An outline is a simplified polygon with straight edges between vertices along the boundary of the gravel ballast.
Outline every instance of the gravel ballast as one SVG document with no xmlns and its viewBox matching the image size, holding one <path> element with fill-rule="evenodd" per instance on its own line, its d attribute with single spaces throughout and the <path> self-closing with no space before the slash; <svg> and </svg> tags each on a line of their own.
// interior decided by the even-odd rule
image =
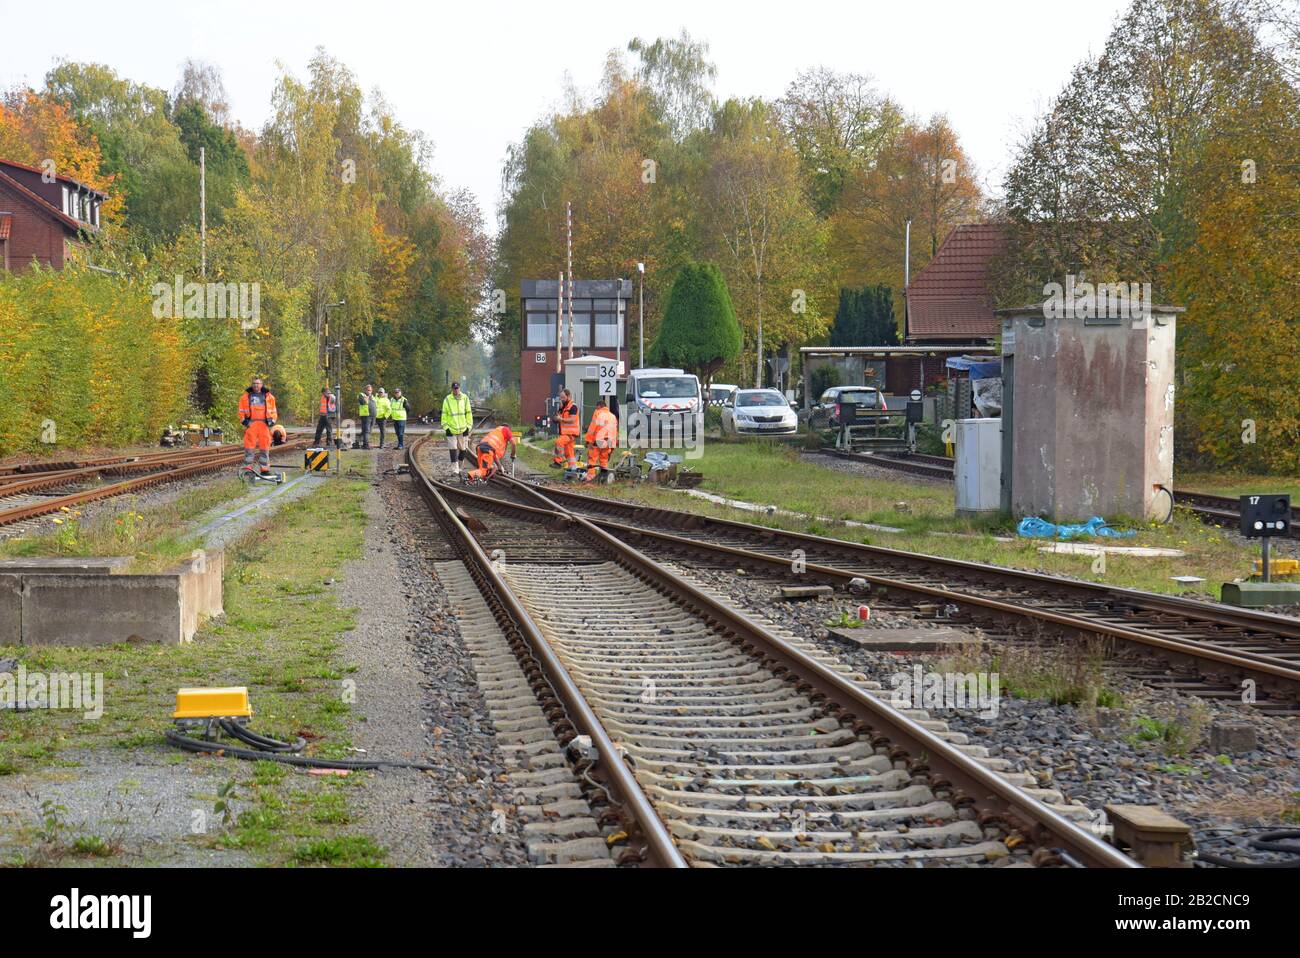
<svg viewBox="0 0 1300 958">
<path fill-rule="evenodd" d="M 389 860 L 393 865 L 472 866 L 528 864 L 519 831 L 492 825 L 512 800 L 503 780 L 505 769 L 468 653 L 464 648 L 445 593 L 436 578 L 426 542 L 441 535 L 407 477 L 392 473 L 402 453 L 378 450 L 375 485 L 365 498 L 367 525 L 364 557 L 348 566 L 338 592 L 341 604 L 359 609 L 357 628 L 344 637 L 343 658 L 357 668 L 349 677 L 356 683 L 356 708 L 366 719 L 355 726 L 354 741 L 371 758 L 411 758 L 439 766 L 439 772 L 392 770 L 372 775 L 368 786 L 353 801 L 365 829 L 389 849 Z"/>
<path fill-rule="evenodd" d="M 1199 850 L 1253 861 L 1296 860 L 1295 856 L 1249 849 L 1249 838 L 1271 829 L 1300 827 L 1293 817 L 1300 814 L 1300 720 L 1266 715 L 1250 709 L 1152 687 L 1127 676 L 1122 670 L 1106 669 L 1106 685 L 1123 703 L 1115 708 L 1087 709 L 1040 699 L 1012 698 L 1003 690 L 995 715 L 980 715 L 976 709 L 933 709 L 933 715 L 1010 762 L 1015 770 L 1032 774 L 1042 787 L 1059 789 L 1067 798 L 1099 811 L 1106 804 L 1155 805 L 1189 825 Z M 787 630 L 811 640 L 889 691 L 897 675 L 955 670 L 970 671 L 970 664 L 954 665 L 950 653 L 900 653 L 871 651 L 829 636 L 825 621 L 855 614 L 860 600 L 840 593 L 829 599 L 790 602 L 779 599 L 779 586 L 791 583 L 728 571 L 695 568 L 690 574 L 727 595 L 736 606 L 765 616 Z M 903 611 L 872 609 L 868 629 L 932 628 L 969 633 L 971 640 L 991 640 L 990 654 L 996 656 L 1004 646 L 970 626 L 925 620 Z M 1209 729 L 1217 722 L 1249 723 L 1257 732 L 1257 748 L 1234 755 L 1215 754 L 1208 746 Z M 1159 727 L 1175 727 L 1183 739 L 1176 748 L 1152 736 Z"/>
</svg>

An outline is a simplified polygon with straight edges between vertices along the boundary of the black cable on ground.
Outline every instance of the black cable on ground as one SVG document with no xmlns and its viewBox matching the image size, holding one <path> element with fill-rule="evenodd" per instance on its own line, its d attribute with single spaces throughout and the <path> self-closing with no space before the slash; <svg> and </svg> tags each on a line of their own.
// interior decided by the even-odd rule
<svg viewBox="0 0 1300 958">
<path fill-rule="evenodd" d="M 1300 841 L 1300 829 L 1290 829 L 1265 832 L 1248 840 L 1250 847 L 1265 851 L 1273 851 L 1300 856 L 1300 845 L 1285 843 L 1289 841 Z M 1257 862 L 1244 861 L 1206 853 L 1198 853 L 1198 860 L 1229 868 L 1300 868 L 1300 857 L 1289 861 Z"/>
<path fill-rule="evenodd" d="M 252 748 L 225 745 L 213 739 L 199 739 L 187 736 L 172 727 L 164 731 L 167 742 L 190 752 L 226 755 L 240 759 L 274 761 L 297 766 L 346 770 L 373 770 L 387 768 L 405 768 L 417 770 L 438 770 L 438 766 L 420 763 L 370 759 L 330 759 L 309 757 L 297 754 L 306 743 L 301 738 L 291 745 L 261 736 L 240 727 L 231 721 L 230 728 L 238 728 L 249 737 L 230 732 L 245 742 L 255 738 L 267 743 L 266 747 L 258 745 Z M 228 722 L 224 719 L 220 725 L 225 728 Z M 270 745 L 279 746 L 277 750 L 271 750 Z"/>
<path fill-rule="evenodd" d="M 1167 524 L 1172 520 L 1175 509 L 1175 500 L 1173 492 L 1167 487 L 1162 484 L 1158 487 L 1169 496 L 1170 503 L 1169 512 L 1161 524 Z"/>
</svg>

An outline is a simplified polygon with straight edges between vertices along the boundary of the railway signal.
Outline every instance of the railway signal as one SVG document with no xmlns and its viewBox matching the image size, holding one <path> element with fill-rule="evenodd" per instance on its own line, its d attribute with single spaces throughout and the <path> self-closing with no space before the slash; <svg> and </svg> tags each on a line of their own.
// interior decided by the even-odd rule
<svg viewBox="0 0 1300 958">
<path fill-rule="evenodd" d="M 1260 538 L 1262 542 L 1262 578 L 1264 582 L 1271 582 L 1270 567 L 1271 538 L 1275 536 L 1288 536 L 1290 531 L 1291 507 L 1289 495 L 1275 494 L 1241 496 L 1239 505 L 1241 534 L 1248 538 Z"/>
</svg>

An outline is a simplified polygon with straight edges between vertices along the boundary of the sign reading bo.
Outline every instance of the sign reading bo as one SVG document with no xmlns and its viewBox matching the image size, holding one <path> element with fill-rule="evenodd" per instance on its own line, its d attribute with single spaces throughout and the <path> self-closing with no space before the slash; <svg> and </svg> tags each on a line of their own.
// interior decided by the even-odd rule
<svg viewBox="0 0 1300 958">
<path fill-rule="evenodd" d="M 1245 495 L 1240 497 L 1241 532 L 1243 536 L 1256 538 L 1269 537 L 1283 537 L 1288 535 L 1291 516 L 1291 508 L 1289 495 L 1271 494 L 1267 495 Z"/>
</svg>

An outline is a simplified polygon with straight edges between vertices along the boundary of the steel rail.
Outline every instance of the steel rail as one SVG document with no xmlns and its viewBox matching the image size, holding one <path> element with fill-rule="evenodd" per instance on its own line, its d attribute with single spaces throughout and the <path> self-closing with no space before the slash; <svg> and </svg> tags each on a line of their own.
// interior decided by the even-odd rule
<svg viewBox="0 0 1300 958">
<path fill-rule="evenodd" d="M 1288 638 L 1300 639 L 1300 619 L 1279 614 L 1217 605 L 1196 600 L 1029 571 L 851 541 L 660 507 L 631 504 L 615 499 L 548 487 L 546 494 L 562 501 L 575 502 L 593 511 L 636 516 L 654 516 L 682 531 L 688 532 L 710 526 L 722 528 L 743 536 L 782 540 L 817 549 L 836 551 L 850 558 L 882 561 L 920 570 L 937 568 L 959 575 L 998 579 L 1016 586 L 1045 589 L 1100 601 L 1117 600 L 1217 625 L 1270 632 Z"/>
<path fill-rule="evenodd" d="M 231 452 L 231 447 L 210 447 L 202 452 L 190 451 L 168 455 L 160 454 L 129 458 L 109 463 L 82 466 L 69 469 L 49 470 L 0 478 L 0 495 L 16 495 L 69 484 L 103 475 L 126 475 L 132 473 L 176 467 Z"/>
<path fill-rule="evenodd" d="M 873 587 L 910 593 L 961 606 L 970 606 L 1001 615 L 1044 622 L 1083 634 L 1095 634 L 1152 648 L 1229 671 L 1236 677 L 1249 677 L 1266 687 L 1294 693 L 1300 686 L 1300 670 L 1282 660 L 1261 653 L 1228 650 L 1196 642 L 1165 637 L 1110 623 L 938 586 L 933 586 L 876 574 L 860 572 L 812 562 L 804 562 L 805 573 L 835 584 L 845 585 L 856 579 L 864 580 Z M 726 555 L 748 563 L 788 572 L 790 559 L 722 543 L 711 543 L 667 532 L 595 517 L 586 517 L 598 526 L 621 536 L 646 538 L 683 550 Z M 515 479 L 500 477 L 501 482 L 536 501 L 547 498 L 540 491 Z M 476 499 L 489 506 L 502 501 L 452 487 L 455 494 Z M 547 513 L 544 508 L 519 506 L 541 517 Z"/>
<path fill-rule="evenodd" d="M 439 492 L 439 485 L 420 469 L 417 450 L 433 437 L 428 435 L 407 449 L 408 466 L 426 503 L 456 535 L 458 546 L 494 594 L 506 608 L 507 614 L 534 657 L 575 728 L 590 738 L 600 757 L 597 767 L 645 840 L 653 864 L 663 867 L 683 868 L 688 866 L 648 796 L 644 792 L 602 723 L 536 623 L 465 525 Z"/>
<path fill-rule="evenodd" d="M 88 502 L 108 498 L 176 479 L 181 479 L 214 471 L 243 460 L 243 447 L 227 447 L 223 452 L 203 457 L 196 463 L 185 458 L 180 465 L 82 492 L 50 498 L 44 501 L 7 509 L 0 510 L 0 525 L 6 525 L 69 508 Z M 274 449 L 291 450 L 305 446 L 308 440 L 292 440 Z M 0 489 L 0 495 L 15 494 L 10 490 Z"/>
<path fill-rule="evenodd" d="M 980 810 L 998 814 L 1009 808 L 1011 817 L 1023 822 L 1032 840 L 1038 845 L 1063 849 L 1072 859 L 1091 867 L 1139 868 L 1140 864 L 1078 826 L 883 701 L 767 630 L 737 610 L 695 587 L 587 518 L 566 509 L 537 490 L 516 482 L 555 517 L 565 517 L 612 553 L 624 568 L 665 592 L 675 594 L 680 603 L 702 610 L 744 646 L 773 666 L 774 673 L 789 672 L 801 689 L 805 688 L 846 714 L 862 731 L 873 730 L 938 772 Z"/>
</svg>

